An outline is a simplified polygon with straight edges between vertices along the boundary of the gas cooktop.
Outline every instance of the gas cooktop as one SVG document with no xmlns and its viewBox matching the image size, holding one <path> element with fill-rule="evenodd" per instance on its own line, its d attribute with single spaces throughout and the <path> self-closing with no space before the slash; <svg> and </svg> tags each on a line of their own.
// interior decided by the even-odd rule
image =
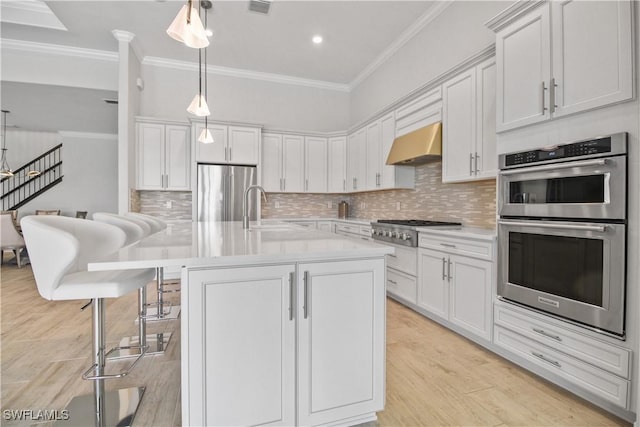
<svg viewBox="0 0 640 427">
<path fill-rule="evenodd" d="M 453 228 L 459 228 L 462 224 L 459 222 L 451 222 L 424 220 L 409 219 L 411 220 L 380 220 L 371 223 L 372 227 L 372 237 L 376 240 L 380 240 L 405 246 L 413 247 L 417 247 L 418 241 L 418 233 L 416 229 L 420 227 Z"/>
</svg>

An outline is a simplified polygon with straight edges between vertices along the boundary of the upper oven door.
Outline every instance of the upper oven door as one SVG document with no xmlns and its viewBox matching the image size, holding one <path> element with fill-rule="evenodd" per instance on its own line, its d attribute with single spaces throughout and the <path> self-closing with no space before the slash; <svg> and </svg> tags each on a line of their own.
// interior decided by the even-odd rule
<svg viewBox="0 0 640 427">
<path fill-rule="evenodd" d="M 626 215 L 626 156 L 612 157 L 542 165 L 501 171 L 499 177 L 499 216 L 599 219 L 624 219 Z"/>
</svg>

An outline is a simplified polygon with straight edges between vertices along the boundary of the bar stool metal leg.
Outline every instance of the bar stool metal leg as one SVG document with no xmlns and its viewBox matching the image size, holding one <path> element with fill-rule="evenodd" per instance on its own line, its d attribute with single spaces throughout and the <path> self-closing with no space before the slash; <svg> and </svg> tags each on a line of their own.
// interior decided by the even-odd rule
<svg viewBox="0 0 640 427">
<path fill-rule="evenodd" d="M 164 293 L 169 292 L 164 289 L 164 268 L 160 267 L 156 269 L 156 281 L 157 285 L 156 289 L 157 295 L 157 302 L 148 305 L 157 307 L 150 309 L 147 317 L 147 321 L 173 320 L 179 318 L 180 309 L 180 305 L 173 305 L 164 301 Z"/>
</svg>

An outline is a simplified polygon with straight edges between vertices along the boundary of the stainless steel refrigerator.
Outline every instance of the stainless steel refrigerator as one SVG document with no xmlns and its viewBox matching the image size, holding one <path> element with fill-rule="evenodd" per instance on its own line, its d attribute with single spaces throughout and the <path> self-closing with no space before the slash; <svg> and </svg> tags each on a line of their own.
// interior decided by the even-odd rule
<svg viewBox="0 0 640 427">
<path fill-rule="evenodd" d="M 257 184 L 257 167 L 245 166 L 198 164 L 197 175 L 197 221 L 242 221 L 242 201 L 244 190 L 250 185 Z M 249 206 L 250 220 L 257 220 L 258 192 L 252 191 L 249 195 Z"/>
</svg>

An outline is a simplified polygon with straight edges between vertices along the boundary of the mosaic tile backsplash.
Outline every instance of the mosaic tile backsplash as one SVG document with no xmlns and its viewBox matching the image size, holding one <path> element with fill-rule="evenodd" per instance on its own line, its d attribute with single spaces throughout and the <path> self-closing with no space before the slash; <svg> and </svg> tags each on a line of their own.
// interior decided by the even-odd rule
<svg viewBox="0 0 640 427">
<path fill-rule="evenodd" d="M 135 203 L 139 208 L 138 212 L 171 221 L 180 220 L 192 220 L 192 193 L 188 191 L 137 191 L 139 198 L 132 197 L 132 211 Z"/>
</svg>

